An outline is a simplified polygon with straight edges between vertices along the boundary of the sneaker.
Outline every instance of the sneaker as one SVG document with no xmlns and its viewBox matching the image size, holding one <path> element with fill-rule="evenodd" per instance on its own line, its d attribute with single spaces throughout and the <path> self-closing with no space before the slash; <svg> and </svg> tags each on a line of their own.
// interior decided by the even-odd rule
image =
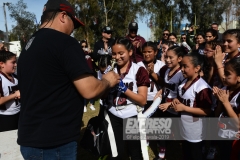
<svg viewBox="0 0 240 160">
<path fill-rule="evenodd" d="M 161 159 L 165 158 L 165 154 L 166 148 L 164 147 L 159 147 L 159 158 Z"/>
<path fill-rule="evenodd" d="M 87 109 L 85 105 L 84 108 L 84 112 L 87 112 Z"/>
<path fill-rule="evenodd" d="M 206 159 L 211 160 L 213 160 L 214 159 L 217 152 L 215 147 L 210 147 L 208 151 L 208 153 Z"/>
<path fill-rule="evenodd" d="M 91 104 L 90 109 L 94 111 L 95 109 L 96 108 L 92 105 Z"/>
</svg>

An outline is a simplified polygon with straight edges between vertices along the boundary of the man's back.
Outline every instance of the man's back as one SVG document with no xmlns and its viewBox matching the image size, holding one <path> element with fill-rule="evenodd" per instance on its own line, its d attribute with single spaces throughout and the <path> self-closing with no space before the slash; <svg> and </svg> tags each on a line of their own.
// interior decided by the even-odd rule
<svg viewBox="0 0 240 160">
<path fill-rule="evenodd" d="M 36 33 L 35 33 L 21 53 L 18 63 L 18 68 L 19 86 L 21 94 L 21 103 L 22 105 L 19 123 L 18 140 L 19 145 L 34 147 L 50 147 L 59 145 L 73 141 L 78 139 L 82 117 L 83 107 L 83 99 L 78 92 L 72 82 L 76 78 L 86 73 L 93 73 L 87 66 L 82 49 L 78 42 L 73 38 L 63 33 L 50 29 L 41 29 Z"/>
</svg>

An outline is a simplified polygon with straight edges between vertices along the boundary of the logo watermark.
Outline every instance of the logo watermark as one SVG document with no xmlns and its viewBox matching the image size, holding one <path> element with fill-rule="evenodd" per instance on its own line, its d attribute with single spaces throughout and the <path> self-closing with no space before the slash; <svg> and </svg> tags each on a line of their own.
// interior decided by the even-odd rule
<svg viewBox="0 0 240 160">
<path fill-rule="evenodd" d="M 124 120 L 124 139 L 127 140 L 134 140 L 145 139 L 152 140 L 165 139 L 169 139 L 171 134 L 172 134 L 171 128 L 172 126 L 172 119 L 170 118 L 138 118 L 140 119 L 134 118 L 129 118 Z"/>
<path fill-rule="evenodd" d="M 205 117 L 196 117 L 185 115 L 180 116 L 182 117 L 174 118 L 130 118 L 124 119 L 123 128 L 123 139 L 126 140 L 185 140 L 240 140 L 240 131 L 239 122 L 232 118 L 224 117 L 219 118 Z"/>
</svg>

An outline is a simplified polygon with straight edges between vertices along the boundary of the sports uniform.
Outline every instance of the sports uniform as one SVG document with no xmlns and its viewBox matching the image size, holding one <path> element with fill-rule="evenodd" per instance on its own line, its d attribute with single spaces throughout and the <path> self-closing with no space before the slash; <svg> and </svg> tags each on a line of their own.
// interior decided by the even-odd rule
<svg viewBox="0 0 240 160">
<path fill-rule="evenodd" d="M 138 113 L 137 111 L 136 104 L 133 102 L 124 94 L 116 90 L 109 94 L 109 95 L 107 99 L 107 104 L 109 109 L 108 112 L 111 122 L 114 133 L 117 146 L 118 155 L 118 159 L 123 159 L 122 155 L 124 155 L 124 151 L 123 130 L 123 119 L 131 117 L 136 117 Z M 142 67 L 134 63 L 130 62 L 127 69 L 126 73 L 121 75 L 122 80 L 127 88 L 133 92 L 137 94 L 138 88 L 140 86 L 147 86 L 147 88 L 150 84 L 147 71 Z M 132 160 L 138 160 L 142 159 L 140 140 L 131 140 L 127 141 L 128 145 L 129 154 L 130 154 Z M 115 72 L 120 74 L 120 70 L 117 68 L 114 69 Z"/>
<path fill-rule="evenodd" d="M 165 80 L 163 81 L 165 82 L 163 90 L 163 103 L 170 102 L 172 102 L 173 99 L 177 97 L 177 92 L 179 83 L 183 81 L 184 78 L 181 71 L 180 67 L 170 76 L 169 77 L 170 68 L 169 68 L 166 66 L 164 66 L 160 71 L 160 77 Z M 173 110 L 175 109 L 168 108 L 168 110 L 167 111 L 175 115 L 179 114 Z"/>
<path fill-rule="evenodd" d="M 182 111 L 184 112 L 181 112 L 181 118 L 179 122 L 180 132 L 182 138 L 187 141 L 183 141 L 183 148 L 184 156 L 189 158 L 190 159 L 202 159 L 202 150 L 201 152 L 202 146 L 202 141 L 205 137 L 206 127 L 206 119 L 205 119 L 198 115 L 194 115 L 190 113 L 186 112 Z M 210 109 L 212 104 L 211 95 L 211 90 L 209 86 L 203 79 L 198 76 L 192 82 L 186 89 L 185 85 L 188 79 L 183 80 L 183 82 L 179 85 L 178 90 L 178 100 L 185 105 L 189 107 L 196 108 L 201 108 Z"/>
<path fill-rule="evenodd" d="M 150 87 L 148 88 L 148 92 L 147 101 L 153 101 L 156 94 L 160 88 L 160 86 L 153 80 L 151 76 L 149 76 L 150 83 Z M 159 77 L 159 72 L 161 68 L 165 65 L 162 61 L 156 60 L 154 63 L 154 73 L 156 73 Z M 140 61 L 142 62 L 138 62 L 137 64 L 145 68 L 146 70 L 146 63 L 145 65 L 144 61 Z"/>
<path fill-rule="evenodd" d="M 219 118 L 219 130 L 218 135 L 223 138 L 234 139 L 236 134 L 238 130 L 238 129 L 234 127 L 234 125 L 229 118 L 229 117 L 226 111 L 224 110 L 221 114 Z M 237 115 L 240 113 L 240 88 L 239 88 L 233 92 L 229 97 L 229 101 L 234 111 Z M 224 87 L 221 89 L 226 90 L 227 90 L 227 87 Z M 227 118 L 226 120 L 224 119 Z"/>
<path fill-rule="evenodd" d="M 5 131 L 16 129 L 18 128 L 18 121 L 20 109 L 20 101 L 17 99 L 12 99 L 1 105 L 0 106 L 0 132 Z M 1 97 L 5 97 L 8 96 L 18 90 L 18 80 L 15 75 L 12 75 L 13 81 L 12 81 L 2 72 L 0 72 L 0 86 L 1 84 L 0 91 Z"/>
<path fill-rule="evenodd" d="M 150 87 L 148 87 L 147 103 L 144 107 L 144 111 L 148 110 L 150 109 L 151 111 L 151 115 L 150 113 L 149 117 L 155 112 L 158 107 L 156 108 L 149 108 L 153 102 L 155 96 L 159 90 L 160 88 L 159 84 L 149 75 L 150 85 Z M 162 61 L 156 60 L 154 62 L 154 73 L 156 73 L 159 77 L 159 72 L 161 68 L 165 65 Z M 138 62 L 137 64 L 145 68 L 146 70 L 147 63 L 146 65 L 144 61 L 140 61 L 142 62 Z"/>
</svg>

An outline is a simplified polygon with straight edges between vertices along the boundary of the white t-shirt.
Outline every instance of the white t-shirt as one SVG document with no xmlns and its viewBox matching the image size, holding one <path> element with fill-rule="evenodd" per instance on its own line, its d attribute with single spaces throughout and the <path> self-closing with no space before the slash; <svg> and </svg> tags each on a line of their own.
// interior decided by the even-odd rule
<svg viewBox="0 0 240 160">
<path fill-rule="evenodd" d="M 8 96 L 18 90 L 18 80 L 13 75 L 14 82 L 12 82 L 8 79 L 6 75 L 2 73 L 0 73 L 0 85 L 1 85 L 0 89 L 1 97 L 5 97 Z M 0 114 L 3 115 L 12 115 L 17 114 L 20 110 L 20 104 L 19 100 L 15 99 L 17 100 L 11 100 L 5 103 L 0 106 Z"/>
</svg>

